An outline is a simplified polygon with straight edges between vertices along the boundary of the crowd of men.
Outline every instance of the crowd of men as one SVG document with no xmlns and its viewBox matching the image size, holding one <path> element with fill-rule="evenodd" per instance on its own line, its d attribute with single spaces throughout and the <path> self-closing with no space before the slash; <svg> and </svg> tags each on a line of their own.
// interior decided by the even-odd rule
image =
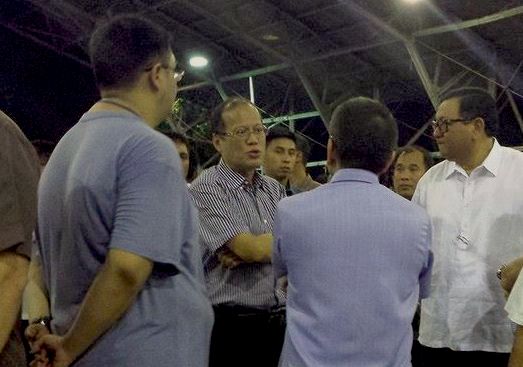
<svg viewBox="0 0 523 367">
<path fill-rule="evenodd" d="M 96 28 L 89 43 L 91 62 L 101 97 L 63 137 L 50 155 L 39 149 L 43 174 L 35 150 L 12 120 L 0 114 L 0 333 L 0 366 L 27 366 L 19 318 L 21 310 L 29 323 L 24 332 L 31 351 L 31 367 L 96 366 L 426 366 L 455 365 L 523 366 L 523 278 L 518 276 L 523 263 L 523 195 L 518 196 L 523 173 L 523 153 L 500 145 L 495 137 L 499 122 L 494 99 L 482 89 L 464 88 L 442 95 L 433 124 L 433 135 L 444 160 L 435 165 L 430 153 L 417 145 L 397 149 L 398 129 L 391 112 L 380 102 L 364 97 L 351 98 L 337 106 L 330 121 L 326 160 L 331 182 L 320 186 L 305 170 L 311 152 L 307 140 L 281 126 L 265 128 L 258 108 L 246 99 L 233 96 L 216 107 L 209 119 L 213 145 L 221 157 L 219 163 L 201 172 L 189 185 L 190 147 L 185 136 L 174 133 L 163 135 L 154 129 L 169 113 L 182 77 L 166 30 L 138 16 L 118 16 Z M 393 167 L 392 190 L 379 183 L 379 177 Z"/>
</svg>

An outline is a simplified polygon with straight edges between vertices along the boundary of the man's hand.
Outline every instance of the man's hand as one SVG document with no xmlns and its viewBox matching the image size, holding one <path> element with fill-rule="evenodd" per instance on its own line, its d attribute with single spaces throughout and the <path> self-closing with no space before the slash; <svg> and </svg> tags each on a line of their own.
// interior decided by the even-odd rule
<svg viewBox="0 0 523 367">
<path fill-rule="evenodd" d="M 29 345 L 31 349 L 31 354 L 33 355 L 33 359 L 30 365 L 32 367 L 45 367 L 49 365 L 49 361 L 46 349 L 40 350 L 36 347 L 36 342 L 44 336 L 50 334 L 50 332 L 46 326 L 39 323 L 28 325 L 25 331 L 25 335 L 28 341 Z"/>
<path fill-rule="evenodd" d="M 44 325 L 39 323 L 35 323 L 28 326 L 25 331 L 25 335 L 28 341 L 30 346 L 33 347 L 33 344 L 39 339 L 46 335 L 50 334 L 50 332 L 46 326 Z"/>
<path fill-rule="evenodd" d="M 218 258 L 221 264 L 224 268 L 228 268 L 231 269 L 236 267 L 240 265 L 241 264 L 245 263 L 244 261 L 228 248 L 224 248 L 218 255 Z"/>
<path fill-rule="evenodd" d="M 67 349 L 64 337 L 51 334 L 43 336 L 34 343 L 34 348 L 39 351 L 45 351 L 49 359 L 48 362 L 35 360 L 36 364 L 31 364 L 31 367 L 67 367 L 72 364 L 76 357 Z"/>
</svg>

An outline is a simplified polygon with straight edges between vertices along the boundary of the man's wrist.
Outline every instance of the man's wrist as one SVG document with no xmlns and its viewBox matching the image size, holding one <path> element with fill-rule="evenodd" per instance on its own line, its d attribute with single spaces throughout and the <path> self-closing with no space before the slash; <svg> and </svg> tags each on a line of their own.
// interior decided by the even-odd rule
<svg viewBox="0 0 523 367">
<path fill-rule="evenodd" d="M 44 326 L 49 330 L 51 330 L 51 324 L 52 318 L 49 316 L 41 316 L 30 321 L 30 325 L 33 325 L 38 324 Z"/>
<path fill-rule="evenodd" d="M 62 338 L 62 347 L 67 356 L 71 358 L 71 362 L 75 360 L 86 350 L 88 346 L 84 347 L 82 341 L 75 337 L 71 331 L 71 330 L 65 334 Z"/>
</svg>

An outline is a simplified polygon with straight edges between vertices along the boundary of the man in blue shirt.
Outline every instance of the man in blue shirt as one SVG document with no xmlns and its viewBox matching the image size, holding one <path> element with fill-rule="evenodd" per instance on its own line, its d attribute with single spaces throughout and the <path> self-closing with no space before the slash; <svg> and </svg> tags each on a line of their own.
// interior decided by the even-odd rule
<svg viewBox="0 0 523 367">
<path fill-rule="evenodd" d="M 419 297 L 427 296 L 432 261 L 430 252 L 431 228 L 429 218 L 423 210 L 379 184 L 378 175 L 386 170 L 392 161 L 397 140 L 397 126 L 388 109 L 375 100 L 359 97 L 345 102 L 335 110 L 330 125 L 330 136 L 327 149 L 327 164 L 335 173 L 330 183 L 308 192 L 282 200 L 279 205 L 275 221 L 273 260 L 276 278 L 288 275 L 287 328 L 281 360 L 282 366 L 411 366 L 412 327 L 411 323 Z"/>
<path fill-rule="evenodd" d="M 168 33 L 151 22 L 135 17 L 124 16 L 115 18 L 96 29 L 89 44 L 93 68 L 102 97 L 60 141 L 51 157 L 40 182 L 38 215 L 39 247 L 45 289 L 49 295 L 52 335 L 47 335 L 35 325 L 26 332 L 32 339 L 32 346 L 42 360 L 52 356 L 52 366 L 155 366 L 207 366 L 212 320 L 212 309 L 205 295 L 199 246 L 197 213 L 190 200 L 176 150 L 169 139 L 152 129 L 166 117 L 176 96 L 177 84 L 183 74 L 177 71 L 175 58 L 171 50 Z"/>
</svg>

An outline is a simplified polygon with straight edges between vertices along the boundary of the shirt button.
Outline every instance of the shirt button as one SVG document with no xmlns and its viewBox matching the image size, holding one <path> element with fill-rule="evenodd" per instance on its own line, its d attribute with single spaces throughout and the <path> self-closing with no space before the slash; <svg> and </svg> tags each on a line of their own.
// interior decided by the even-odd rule
<svg viewBox="0 0 523 367">
<path fill-rule="evenodd" d="M 457 238 L 457 247 L 461 250 L 466 250 L 469 248 L 470 244 L 469 240 L 467 238 L 460 234 Z"/>
</svg>

